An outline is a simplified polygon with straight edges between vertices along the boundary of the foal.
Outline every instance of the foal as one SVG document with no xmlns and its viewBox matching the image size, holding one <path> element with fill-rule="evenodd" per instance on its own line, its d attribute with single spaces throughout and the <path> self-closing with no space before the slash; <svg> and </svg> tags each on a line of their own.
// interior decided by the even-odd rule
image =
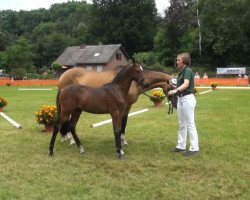
<svg viewBox="0 0 250 200">
<path fill-rule="evenodd" d="M 149 83 L 145 80 L 142 67 L 134 62 L 132 66 L 124 67 L 117 75 L 112 82 L 104 86 L 99 88 L 95 88 L 82 85 L 73 84 L 65 87 L 60 91 L 58 92 L 57 99 L 58 122 L 54 127 L 54 129 L 49 148 L 51 157 L 53 154 L 53 150 L 56 137 L 62 126 L 65 122 L 69 120 L 69 124 L 70 130 L 74 138 L 81 154 L 84 151 L 80 141 L 76 133 L 76 125 L 78 121 L 82 111 L 98 114 L 104 114 L 108 113 L 111 115 L 113 126 L 113 130 L 115 138 L 116 150 L 119 158 L 123 158 L 124 153 L 122 150 L 120 137 L 121 135 L 121 124 L 123 116 L 124 116 L 127 104 L 126 103 L 126 99 L 132 80 L 135 80 L 140 85 L 147 87 Z"/>
</svg>

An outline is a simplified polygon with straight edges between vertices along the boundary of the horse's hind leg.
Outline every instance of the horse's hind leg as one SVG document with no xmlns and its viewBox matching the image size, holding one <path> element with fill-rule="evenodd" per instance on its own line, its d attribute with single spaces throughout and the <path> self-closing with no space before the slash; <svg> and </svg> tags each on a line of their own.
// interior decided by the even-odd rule
<svg viewBox="0 0 250 200">
<path fill-rule="evenodd" d="M 123 118 L 122 117 L 121 132 L 121 143 L 123 146 L 127 146 L 128 144 L 125 138 L 125 131 L 127 123 L 128 118 L 128 114 L 125 114 Z"/>
<path fill-rule="evenodd" d="M 116 151 L 119 159 L 123 159 L 124 155 L 124 153 L 122 149 L 121 142 L 121 120 L 119 114 L 119 112 L 113 112 L 115 113 L 111 113 L 113 125 L 114 136 L 115 136 Z"/>
<path fill-rule="evenodd" d="M 61 125 L 60 125 L 57 123 L 54 127 L 53 133 L 51 139 L 49 147 L 49 155 L 52 156 L 53 156 L 54 142 L 55 144 L 56 137 L 60 129 Z"/>
<path fill-rule="evenodd" d="M 71 117 L 70 124 L 69 123 L 70 130 L 75 141 L 79 149 L 79 151 L 80 153 L 84 153 L 84 150 L 82 145 L 76 133 L 76 125 L 79 119 L 82 112 L 82 110 L 80 110 L 76 109 L 78 110 L 74 111 Z"/>
<path fill-rule="evenodd" d="M 170 114 L 171 107 L 171 103 L 169 101 L 168 103 L 168 114 Z"/>
<path fill-rule="evenodd" d="M 67 134 L 70 130 L 69 129 L 69 121 L 68 120 L 63 124 L 62 125 L 62 126 L 60 130 L 61 136 L 61 141 L 63 142 L 67 140 L 68 138 L 67 139 Z"/>
<path fill-rule="evenodd" d="M 73 137 L 71 131 L 70 133 L 69 121 L 67 120 L 62 126 L 60 130 L 61 136 L 62 136 L 61 141 L 63 142 L 67 140 L 68 138 L 70 141 L 70 145 L 74 144 L 76 143 Z"/>
</svg>

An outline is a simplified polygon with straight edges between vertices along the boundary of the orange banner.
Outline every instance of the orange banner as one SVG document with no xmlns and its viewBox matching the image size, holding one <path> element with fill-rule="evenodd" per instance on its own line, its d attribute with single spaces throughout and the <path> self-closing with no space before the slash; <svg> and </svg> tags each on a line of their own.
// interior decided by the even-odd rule
<svg viewBox="0 0 250 200">
<path fill-rule="evenodd" d="M 247 78 L 208 78 L 204 79 L 202 78 L 198 78 L 200 79 L 195 79 L 195 85 L 211 85 L 211 83 L 217 83 L 217 85 L 227 85 L 244 86 L 248 86 L 249 84 L 249 79 Z M 36 85 L 37 86 L 54 85 L 56 86 L 58 82 L 58 80 L 13 80 L 2 78 L 4 79 L 0 79 L 0 86 L 8 85 L 9 84 L 15 86 L 32 86 Z"/>
<path fill-rule="evenodd" d="M 21 86 L 41 86 L 50 85 L 54 85 L 56 86 L 58 82 L 58 80 L 16 80 L 4 79 L 0 79 L 0 86 L 6 85 Z"/>
</svg>

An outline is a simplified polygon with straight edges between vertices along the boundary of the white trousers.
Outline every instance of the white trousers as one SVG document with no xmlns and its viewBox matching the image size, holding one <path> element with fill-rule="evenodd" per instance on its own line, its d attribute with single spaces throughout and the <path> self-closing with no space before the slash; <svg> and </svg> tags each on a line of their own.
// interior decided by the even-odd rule
<svg viewBox="0 0 250 200">
<path fill-rule="evenodd" d="M 187 136 L 187 132 L 189 132 L 190 140 L 190 146 L 189 151 L 199 151 L 198 138 L 197 130 L 195 125 L 194 118 L 194 112 L 196 104 L 196 100 L 193 94 L 190 94 L 183 97 L 179 97 L 178 99 L 177 110 L 179 126 L 178 135 L 178 143 L 176 147 L 180 149 L 186 149 Z"/>
</svg>

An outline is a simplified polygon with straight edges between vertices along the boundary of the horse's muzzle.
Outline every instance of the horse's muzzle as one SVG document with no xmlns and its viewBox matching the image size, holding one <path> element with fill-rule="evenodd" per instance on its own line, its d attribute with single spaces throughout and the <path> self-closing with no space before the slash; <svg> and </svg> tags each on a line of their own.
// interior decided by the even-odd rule
<svg viewBox="0 0 250 200">
<path fill-rule="evenodd" d="M 145 88 L 149 87 L 149 83 L 147 79 L 143 79 L 139 81 L 138 82 L 139 86 L 141 86 L 141 87 Z"/>
</svg>

